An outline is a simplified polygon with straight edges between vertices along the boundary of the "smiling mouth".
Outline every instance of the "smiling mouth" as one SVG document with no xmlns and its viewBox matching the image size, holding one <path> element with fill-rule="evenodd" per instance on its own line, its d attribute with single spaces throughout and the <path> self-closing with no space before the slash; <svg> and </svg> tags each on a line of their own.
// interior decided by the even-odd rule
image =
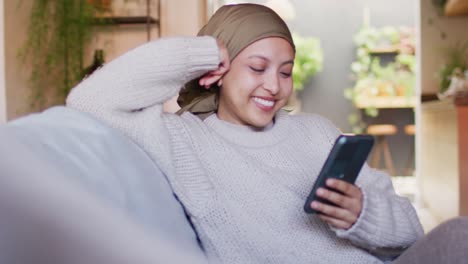
<svg viewBox="0 0 468 264">
<path fill-rule="evenodd" d="M 257 97 L 253 97 L 254 102 L 261 108 L 265 110 L 271 110 L 273 107 L 275 103 L 275 101 L 273 100 L 268 100 Z"/>
</svg>

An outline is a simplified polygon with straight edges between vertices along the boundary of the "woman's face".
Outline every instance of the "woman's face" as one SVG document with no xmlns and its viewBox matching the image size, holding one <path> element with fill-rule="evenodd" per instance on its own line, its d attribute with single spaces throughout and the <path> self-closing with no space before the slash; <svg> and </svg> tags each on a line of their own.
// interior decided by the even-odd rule
<svg viewBox="0 0 468 264">
<path fill-rule="evenodd" d="M 257 41 L 248 46 L 238 54 L 236 58 L 232 61 L 230 69 L 222 79 L 222 87 L 220 93 L 218 112 L 217 114 L 220 119 L 235 124 L 252 126 L 260 128 L 267 126 L 272 120 L 276 112 L 284 106 L 292 92 L 293 85 L 292 76 L 292 72 L 294 57 L 294 51 L 288 41 L 278 37 L 269 37 Z"/>
</svg>

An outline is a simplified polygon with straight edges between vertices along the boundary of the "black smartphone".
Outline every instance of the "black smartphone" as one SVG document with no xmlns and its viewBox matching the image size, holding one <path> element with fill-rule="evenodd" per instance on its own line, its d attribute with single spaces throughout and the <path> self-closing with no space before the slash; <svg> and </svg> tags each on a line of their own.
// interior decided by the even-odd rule
<svg viewBox="0 0 468 264">
<path fill-rule="evenodd" d="M 307 213 L 317 213 L 310 205 L 312 201 L 316 200 L 320 202 L 333 205 L 334 204 L 315 195 L 317 190 L 319 187 L 330 189 L 336 192 L 340 192 L 330 188 L 325 185 L 326 180 L 330 178 L 335 178 L 354 184 L 357 177 L 371 150 L 374 143 L 374 138 L 369 135 L 340 135 L 336 140 L 332 149 L 320 172 L 304 205 L 304 211 Z"/>
</svg>

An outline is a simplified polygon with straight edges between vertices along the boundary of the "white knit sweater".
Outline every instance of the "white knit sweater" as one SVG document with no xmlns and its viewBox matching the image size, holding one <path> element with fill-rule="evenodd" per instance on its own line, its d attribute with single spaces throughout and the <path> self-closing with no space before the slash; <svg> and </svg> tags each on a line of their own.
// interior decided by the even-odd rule
<svg viewBox="0 0 468 264">
<path fill-rule="evenodd" d="M 219 119 L 215 114 L 202 121 L 188 112 L 180 116 L 162 112 L 162 103 L 176 94 L 184 83 L 216 68 L 219 61 L 216 41 L 210 37 L 161 39 L 144 45 L 129 52 L 105 66 L 73 89 L 67 100 L 67 106 L 91 113 L 111 125 L 121 130 L 139 144 L 166 173 L 176 194 L 184 205 L 198 233 L 209 259 L 229 263 L 377 263 L 381 261 L 375 257 L 375 249 L 407 247 L 422 235 L 422 229 L 414 210 L 409 202 L 395 194 L 389 177 L 365 166 L 357 182 L 364 195 L 363 210 L 357 222 L 348 230 L 334 230 L 316 216 L 305 214 L 302 207 L 339 131 L 327 120 L 317 115 L 301 115 L 291 116 L 282 111 L 276 115 L 274 125 L 263 131 L 256 131 L 248 127 L 231 124 Z"/>
</svg>

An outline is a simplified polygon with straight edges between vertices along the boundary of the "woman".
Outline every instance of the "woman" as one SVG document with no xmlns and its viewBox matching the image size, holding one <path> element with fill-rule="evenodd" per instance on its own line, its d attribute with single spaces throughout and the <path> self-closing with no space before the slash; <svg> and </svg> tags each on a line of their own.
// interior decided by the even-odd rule
<svg viewBox="0 0 468 264">
<path fill-rule="evenodd" d="M 221 7 L 196 37 L 174 38 L 163 39 L 146 44 L 127 53 L 107 65 L 73 89 L 67 100 L 68 106 L 91 113 L 110 125 L 120 129 L 140 145 L 165 172 L 176 194 L 186 209 L 194 225 L 209 259 L 230 263 L 377 263 L 388 256 L 388 252 L 400 251 L 415 242 L 422 234 L 422 229 L 413 207 L 407 200 L 396 195 L 387 175 L 364 167 L 355 185 L 336 180 L 327 183 L 342 193 L 320 189 L 318 195 L 338 205 L 337 207 L 315 202 L 310 205 L 320 212 L 319 216 L 305 214 L 301 208 L 336 138 L 340 133 L 329 121 L 317 115 L 289 115 L 281 109 L 286 103 L 292 91 L 292 70 L 295 51 L 292 37 L 285 23 L 272 10 L 260 5 L 242 4 Z M 181 116 L 163 112 L 163 103 L 178 93 L 182 86 L 192 80 L 180 96 L 182 107 Z"/>
</svg>

